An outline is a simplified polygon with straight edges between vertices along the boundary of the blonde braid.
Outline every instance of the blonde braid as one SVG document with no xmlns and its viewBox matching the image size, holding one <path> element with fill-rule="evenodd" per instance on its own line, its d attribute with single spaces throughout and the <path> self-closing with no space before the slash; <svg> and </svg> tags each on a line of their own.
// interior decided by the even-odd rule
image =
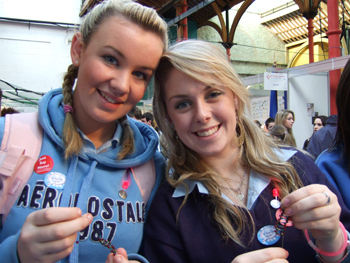
<svg viewBox="0 0 350 263">
<path fill-rule="evenodd" d="M 119 152 L 118 157 L 119 160 L 124 159 L 126 155 L 131 154 L 134 152 L 134 135 L 129 123 L 129 122 L 126 116 L 123 117 L 118 120 L 123 128 L 123 136 L 121 142 L 121 143 L 123 146 L 121 152 Z"/>
<path fill-rule="evenodd" d="M 65 118 L 63 130 L 63 141 L 65 148 L 65 158 L 67 159 L 73 155 L 77 155 L 82 147 L 83 143 L 81 138 L 77 130 L 77 127 L 73 115 L 70 113 L 65 114 Z M 72 64 L 68 68 L 67 72 L 64 77 L 63 88 L 63 101 L 64 105 L 71 105 L 74 109 L 73 100 L 73 87 L 78 74 L 78 68 Z"/>
</svg>

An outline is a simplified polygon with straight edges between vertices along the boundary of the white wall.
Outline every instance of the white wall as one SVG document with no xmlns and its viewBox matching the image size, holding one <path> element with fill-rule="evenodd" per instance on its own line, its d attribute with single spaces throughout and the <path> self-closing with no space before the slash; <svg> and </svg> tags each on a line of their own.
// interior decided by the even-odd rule
<svg viewBox="0 0 350 263">
<path fill-rule="evenodd" d="M 51 89 L 61 87 L 62 83 L 62 78 L 67 68 L 71 64 L 70 53 L 70 41 L 75 31 L 75 25 L 80 23 L 79 12 L 80 12 L 81 0 L 62 0 L 58 1 L 48 0 L 5 0 L 0 2 L 0 78 L 10 83 L 25 89 L 41 92 L 46 92 Z M 57 23 L 67 23 L 73 25 L 58 25 L 40 24 L 29 22 L 14 22 L 6 21 L 4 18 L 41 21 Z"/>
<path fill-rule="evenodd" d="M 57 22 L 68 23 L 78 23 L 79 19 L 79 14 L 82 0 L 18 0 L 4 0 L 0 2 L 0 17 L 34 20 Z"/>
<path fill-rule="evenodd" d="M 300 76 L 289 79 L 288 105 L 288 109 L 290 109 L 294 112 L 296 121 L 293 126 L 293 131 L 298 147 L 302 148 L 305 140 L 311 136 L 313 131 L 312 118 L 307 115 L 307 103 L 314 103 L 314 111 L 319 113 L 317 114 L 329 116 L 329 86 L 328 73 L 323 74 L 317 74 Z"/>
</svg>

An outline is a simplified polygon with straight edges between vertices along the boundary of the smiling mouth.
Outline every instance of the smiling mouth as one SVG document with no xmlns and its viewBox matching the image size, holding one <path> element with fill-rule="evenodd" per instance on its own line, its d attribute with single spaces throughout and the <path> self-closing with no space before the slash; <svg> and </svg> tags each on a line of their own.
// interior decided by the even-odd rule
<svg viewBox="0 0 350 263">
<path fill-rule="evenodd" d="M 219 126 L 217 126 L 213 128 L 203 132 L 196 132 L 196 135 L 200 137 L 205 137 L 209 136 L 213 134 L 218 130 Z"/>
<path fill-rule="evenodd" d="M 119 104 L 121 103 L 111 98 L 101 91 L 99 89 L 98 93 L 99 92 L 101 96 L 109 102 L 113 104 Z"/>
</svg>

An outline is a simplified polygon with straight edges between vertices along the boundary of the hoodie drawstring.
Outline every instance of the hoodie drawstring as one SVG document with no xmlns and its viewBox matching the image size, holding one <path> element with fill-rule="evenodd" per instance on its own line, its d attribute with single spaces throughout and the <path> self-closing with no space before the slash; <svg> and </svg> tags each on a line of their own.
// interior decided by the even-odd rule
<svg viewBox="0 0 350 263">
<path fill-rule="evenodd" d="M 60 207 L 69 207 L 72 192 L 74 183 L 74 177 L 76 173 L 76 169 L 78 161 L 78 156 L 74 155 L 71 160 L 68 171 L 67 173 L 65 186 L 63 191 L 62 196 L 60 203 Z M 71 200 L 72 203 L 74 201 L 72 200 Z"/>
<path fill-rule="evenodd" d="M 88 194 L 91 184 L 94 175 L 95 169 L 98 163 L 95 159 L 91 165 L 89 171 L 87 175 L 84 179 L 79 192 L 79 196 L 77 204 L 77 208 L 78 207 L 82 210 L 83 214 L 87 212 L 86 209 L 86 203 Z M 76 263 L 78 262 L 79 252 L 79 241 L 80 233 L 78 233 L 77 236 L 76 242 L 74 246 L 73 250 L 69 257 L 69 263 Z"/>
<path fill-rule="evenodd" d="M 76 173 L 76 169 L 78 162 L 79 156 L 73 156 L 69 166 L 67 175 L 67 179 L 60 203 L 60 207 L 68 207 L 73 201 L 71 195 L 73 191 L 74 179 Z M 96 167 L 98 163 L 95 159 L 91 165 L 87 175 L 84 178 L 79 191 L 79 196 L 78 201 L 76 206 L 82 210 L 82 214 L 86 214 L 86 203 L 88 194 L 94 174 Z M 76 242 L 72 251 L 69 257 L 69 263 L 77 263 L 79 255 L 79 239 L 80 235 L 78 232 Z"/>
</svg>

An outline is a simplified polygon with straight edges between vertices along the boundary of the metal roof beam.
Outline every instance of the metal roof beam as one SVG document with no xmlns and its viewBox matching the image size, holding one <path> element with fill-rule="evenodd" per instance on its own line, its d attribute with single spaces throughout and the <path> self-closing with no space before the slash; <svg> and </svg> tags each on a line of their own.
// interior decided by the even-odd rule
<svg viewBox="0 0 350 263">
<path fill-rule="evenodd" d="M 188 17 L 192 14 L 196 12 L 206 6 L 216 1 L 214 0 L 204 0 L 204 1 L 195 6 L 191 8 L 187 11 L 171 20 L 168 22 L 167 23 L 168 27 L 172 26 L 178 23 L 182 20 Z"/>
</svg>

